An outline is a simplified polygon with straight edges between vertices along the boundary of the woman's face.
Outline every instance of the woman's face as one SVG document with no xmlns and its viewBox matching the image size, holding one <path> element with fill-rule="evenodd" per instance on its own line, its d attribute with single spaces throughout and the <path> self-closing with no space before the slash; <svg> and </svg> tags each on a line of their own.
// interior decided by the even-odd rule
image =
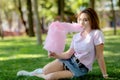
<svg viewBox="0 0 120 80">
<path fill-rule="evenodd" d="M 91 24 L 90 26 L 90 20 L 87 14 L 85 13 L 81 13 L 79 17 L 78 16 L 77 21 L 82 27 L 86 28 L 90 28 Z"/>
</svg>

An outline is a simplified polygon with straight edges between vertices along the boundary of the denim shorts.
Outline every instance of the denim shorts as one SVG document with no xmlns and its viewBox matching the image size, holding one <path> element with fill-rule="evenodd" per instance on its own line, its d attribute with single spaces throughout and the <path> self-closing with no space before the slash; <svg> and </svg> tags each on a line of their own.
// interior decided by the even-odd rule
<svg viewBox="0 0 120 80">
<path fill-rule="evenodd" d="M 88 69 L 87 66 L 86 68 L 84 64 L 77 62 L 77 58 L 76 60 L 75 56 L 73 56 L 69 59 L 59 59 L 68 69 L 69 70 L 72 72 L 74 77 L 79 77 L 83 76 L 88 73 Z"/>
</svg>

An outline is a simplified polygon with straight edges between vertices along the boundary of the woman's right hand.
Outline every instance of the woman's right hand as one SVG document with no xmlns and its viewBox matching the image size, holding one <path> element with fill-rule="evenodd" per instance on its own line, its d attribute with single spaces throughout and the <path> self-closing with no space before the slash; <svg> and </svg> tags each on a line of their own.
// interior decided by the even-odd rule
<svg viewBox="0 0 120 80">
<path fill-rule="evenodd" d="M 49 51 L 48 56 L 52 58 L 58 58 L 58 55 L 54 52 Z"/>
</svg>

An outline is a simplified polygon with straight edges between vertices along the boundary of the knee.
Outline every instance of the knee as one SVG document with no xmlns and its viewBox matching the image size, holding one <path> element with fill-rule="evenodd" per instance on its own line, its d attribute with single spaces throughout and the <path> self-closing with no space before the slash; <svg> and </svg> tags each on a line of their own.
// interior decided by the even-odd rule
<svg viewBox="0 0 120 80">
<path fill-rule="evenodd" d="M 49 71 L 44 69 L 43 70 L 43 74 L 45 75 L 49 74 Z"/>
</svg>

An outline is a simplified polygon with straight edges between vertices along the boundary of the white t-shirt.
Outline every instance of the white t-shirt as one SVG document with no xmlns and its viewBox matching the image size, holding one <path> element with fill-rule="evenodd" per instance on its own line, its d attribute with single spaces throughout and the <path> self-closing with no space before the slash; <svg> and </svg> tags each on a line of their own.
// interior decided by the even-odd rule
<svg viewBox="0 0 120 80">
<path fill-rule="evenodd" d="M 104 37 L 102 31 L 98 30 L 93 30 L 84 38 L 82 38 L 81 34 L 80 36 L 81 32 L 74 35 L 72 40 L 70 48 L 74 48 L 75 52 L 74 54 L 76 58 L 77 57 L 80 61 L 82 63 L 90 70 L 92 70 L 92 65 L 95 59 L 95 46 L 100 44 L 103 43 L 104 45 Z"/>
</svg>

